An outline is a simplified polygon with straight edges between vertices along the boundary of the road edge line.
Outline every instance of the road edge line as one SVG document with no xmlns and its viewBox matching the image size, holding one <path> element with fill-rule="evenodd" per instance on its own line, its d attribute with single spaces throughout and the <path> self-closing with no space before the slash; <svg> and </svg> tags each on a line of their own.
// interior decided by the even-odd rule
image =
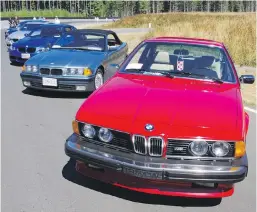
<svg viewBox="0 0 257 212">
<path fill-rule="evenodd" d="M 254 113 L 257 114 L 257 111 L 253 109 L 248 107 L 244 107 L 244 109 Z"/>
</svg>

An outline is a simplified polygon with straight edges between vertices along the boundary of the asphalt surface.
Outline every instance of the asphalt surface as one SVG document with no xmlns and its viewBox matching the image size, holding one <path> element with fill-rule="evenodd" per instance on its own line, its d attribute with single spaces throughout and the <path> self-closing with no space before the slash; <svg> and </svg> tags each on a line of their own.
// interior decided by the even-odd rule
<svg viewBox="0 0 257 212">
<path fill-rule="evenodd" d="M 81 24 L 86 25 L 90 25 L 95 24 L 93 25 L 99 24 L 103 24 L 114 21 L 111 19 L 100 19 L 97 21 L 94 19 L 60 19 L 60 22 L 66 24 L 71 24 L 75 26 L 76 28 L 76 26 L 80 26 Z M 9 28 L 9 24 L 8 20 L 1 20 L 1 29 L 5 29 Z M 54 22 L 54 20 L 52 19 L 50 19 L 47 21 Z M 19 21 L 23 21 L 22 19 Z"/>
<path fill-rule="evenodd" d="M 235 194 L 231 197 L 218 201 L 155 196 L 133 192 L 111 186 L 86 178 L 77 181 L 73 181 L 74 171 L 73 167 L 69 163 L 69 159 L 64 152 L 64 141 L 72 132 L 71 124 L 78 108 L 88 95 L 67 94 L 44 92 L 29 92 L 23 87 L 19 75 L 22 67 L 10 65 L 4 42 L 3 30 L 1 30 L 1 40 L 2 44 L 1 53 L 1 102 L 2 126 L 1 130 L 2 142 L 2 211 L 7 212 L 92 212 L 115 212 L 130 212 L 134 211 L 161 212 L 171 211 L 182 212 L 202 212 L 209 211 L 230 212 L 256 211 L 256 142 L 256 115 L 250 112 L 250 125 L 247 144 L 247 149 L 250 169 L 248 177 L 242 182 L 236 185 Z"/>
</svg>

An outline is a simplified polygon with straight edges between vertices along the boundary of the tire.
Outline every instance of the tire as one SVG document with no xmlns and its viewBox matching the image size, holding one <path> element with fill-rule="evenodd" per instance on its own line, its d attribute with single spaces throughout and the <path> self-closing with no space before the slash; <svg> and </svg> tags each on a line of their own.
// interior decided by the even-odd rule
<svg viewBox="0 0 257 212">
<path fill-rule="evenodd" d="M 103 71 L 100 69 L 98 69 L 96 73 L 96 75 L 94 79 L 94 86 L 95 90 L 96 90 L 103 85 L 104 81 Z"/>
</svg>

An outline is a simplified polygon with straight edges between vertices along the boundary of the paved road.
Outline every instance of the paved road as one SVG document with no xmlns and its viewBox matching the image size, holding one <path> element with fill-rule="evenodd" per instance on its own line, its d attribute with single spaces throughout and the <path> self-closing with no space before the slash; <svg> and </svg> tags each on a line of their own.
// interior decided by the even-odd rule
<svg viewBox="0 0 257 212">
<path fill-rule="evenodd" d="M 62 23 L 69 24 L 73 24 L 75 26 L 80 26 L 81 24 L 90 25 L 95 24 L 93 25 L 98 24 L 104 24 L 110 22 L 112 22 L 112 19 L 99 19 L 99 21 L 97 21 L 93 19 L 60 19 L 61 24 Z M 1 29 L 5 29 L 9 28 L 9 22 L 6 20 L 2 20 L 1 23 Z M 54 22 L 54 20 L 53 19 L 49 19 L 50 22 Z M 22 19 L 19 21 L 23 21 Z"/>
<path fill-rule="evenodd" d="M 255 171 L 256 167 L 255 125 L 256 121 L 255 114 L 250 113 L 251 122 L 249 132 L 247 149 L 249 156 L 250 171 L 247 180 L 237 185 L 234 196 L 223 199 L 221 203 L 217 203 L 207 200 L 192 200 L 177 198 L 155 196 L 136 193 L 106 185 L 87 178 L 83 181 L 72 182 L 72 167 L 68 164 L 69 159 L 64 153 L 64 140 L 72 133 L 71 124 L 78 108 L 87 96 L 44 93 L 40 92 L 28 94 L 22 85 L 19 75 L 21 68 L 9 65 L 8 56 L 4 45 L 1 49 L 2 105 L 2 126 L 1 130 L 2 134 L 2 211 L 7 212 L 100 212 L 131 212 L 135 211 L 160 212 L 172 211 L 177 212 L 207 212 L 219 212 L 251 212 L 256 211 L 255 181 L 256 177 Z M 1 40 L 3 45 L 3 30 L 1 30 Z"/>
</svg>

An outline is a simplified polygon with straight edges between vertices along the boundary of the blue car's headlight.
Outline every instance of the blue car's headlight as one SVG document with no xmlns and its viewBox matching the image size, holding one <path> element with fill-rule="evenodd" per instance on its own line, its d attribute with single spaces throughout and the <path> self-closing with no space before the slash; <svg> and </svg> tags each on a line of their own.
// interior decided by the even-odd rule
<svg viewBox="0 0 257 212">
<path fill-rule="evenodd" d="M 24 67 L 24 71 L 29 72 L 37 72 L 38 70 L 38 66 L 36 65 L 25 65 Z"/>
<path fill-rule="evenodd" d="M 13 51 L 17 49 L 15 47 L 11 45 L 9 48 L 9 49 Z"/>
<path fill-rule="evenodd" d="M 48 46 L 47 48 L 43 47 L 36 47 L 36 52 L 44 52 L 49 50 Z"/>
<path fill-rule="evenodd" d="M 63 75 L 81 75 L 88 76 L 92 75 L 92 71 L 88 68 L 64 68 L 63 71 Z"/>
</svg>

